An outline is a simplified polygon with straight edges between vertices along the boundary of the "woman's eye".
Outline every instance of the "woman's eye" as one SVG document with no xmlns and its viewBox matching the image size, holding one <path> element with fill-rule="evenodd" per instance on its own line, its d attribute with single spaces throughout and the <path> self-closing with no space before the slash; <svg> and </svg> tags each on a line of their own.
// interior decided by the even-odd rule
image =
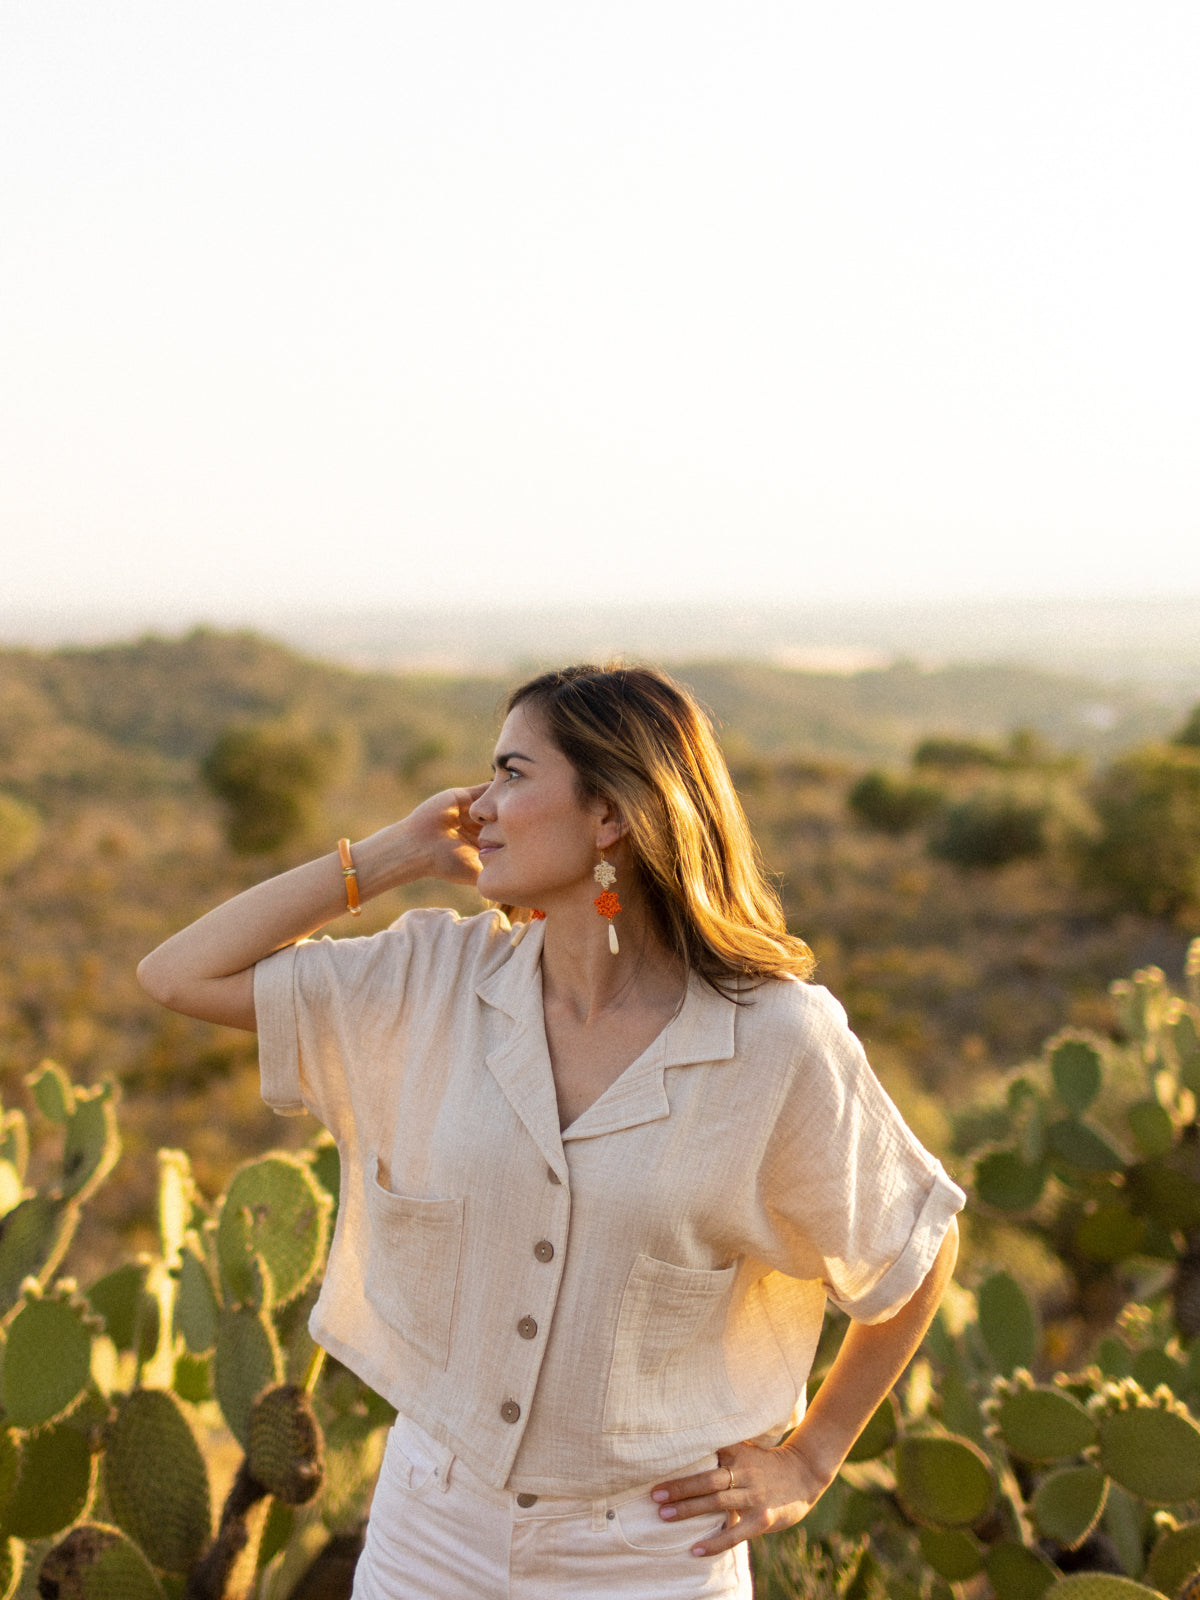
<svg viewBox="0 0 1200 1600">
<path fill-rule="evenodd" d="M 510 768 L 503 769 L 503 771 L 506 782 L 521 775 L 516 769 Z"/>
</svg>

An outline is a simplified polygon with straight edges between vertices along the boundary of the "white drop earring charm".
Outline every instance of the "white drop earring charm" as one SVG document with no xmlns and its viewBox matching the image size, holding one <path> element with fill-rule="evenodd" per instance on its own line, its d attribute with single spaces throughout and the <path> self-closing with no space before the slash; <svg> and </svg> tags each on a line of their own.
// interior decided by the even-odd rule
<svg viewBox="0 0 1200 1600">
<path fill-rule="evenodd" d="M 608 863 L 602 850 L 600 861 L 594 869 L 594 878 L 600 884 L 602 892 L 593 902 L 599 915 L 608 919 L 608 941 L 610 950 L 615 957 L 619 952 L 619 943 L 613 918 L 622 910 L 617 894 L 611 887 L 615 882 L 617 875 L 612 865 Z"/>
</svg>

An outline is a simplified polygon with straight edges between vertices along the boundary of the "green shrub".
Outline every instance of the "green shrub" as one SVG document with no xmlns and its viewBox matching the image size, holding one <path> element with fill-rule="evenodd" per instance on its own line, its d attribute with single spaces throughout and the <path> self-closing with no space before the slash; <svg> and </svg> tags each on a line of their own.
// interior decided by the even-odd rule
<svg viewBox="0 0 1200 1600">
<path fill-rule="evenodd" d="M 942 801 L 942 792 L 934 786 L 899 779 L 880 769 L 872 769 L 853 785 L 848 796 L 848 804 L 855 817 L 863 824 L 877 831 L 894 836 L 900 836 L 923 824 L 935 813 Z"/>
</svg>

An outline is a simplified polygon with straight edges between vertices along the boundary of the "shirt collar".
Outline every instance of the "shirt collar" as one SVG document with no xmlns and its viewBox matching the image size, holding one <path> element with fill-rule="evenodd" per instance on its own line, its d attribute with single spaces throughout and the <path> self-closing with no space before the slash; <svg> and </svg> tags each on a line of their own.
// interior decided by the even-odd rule
<svg viewBox="0 0 1200 1600">
<path fill-rule="evenodd" d="M 591 1137 L 667 1117 L 670 1110 L 664 1079 L 665 1069 L 734 1058 L 736 1007 L 693 973 L 681 1009 L 648 1048 L 581 1116 L 560 1133 L 552 1073 L 546 1046 L 540 969 L 544 924 L 532 924 L 517 947 L 475 990 L 481 1001 L 508 1017 L 512 1025 L 486 1057 L 487 1065 L 552 1166 L 562 1162 L 562 1141 Z"/>
</svg>

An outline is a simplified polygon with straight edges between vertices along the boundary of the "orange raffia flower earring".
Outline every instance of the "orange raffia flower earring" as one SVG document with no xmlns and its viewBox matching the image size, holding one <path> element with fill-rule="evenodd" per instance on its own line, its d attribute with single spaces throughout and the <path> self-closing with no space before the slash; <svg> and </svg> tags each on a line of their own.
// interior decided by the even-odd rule
<svg viewBox="0 0 1200 1600">
<path fill-rule="evenodd" d="M 601 858 L 594 870 L 594 878 L 600 884 L 602 892 L 593 902 L 599 916 L 609 919 L 608 940 L 611 952 L 616 956 L 619 952 L 619 944 L 613 919 L 621 909 L 617 894 L 611 887 L 617 876 L 615 869 L 605 858 L 604 852 L 601 850 Z"/>
<path fill-rule="evenodd" d="M 515 949 L 522 941 L 533 922 L 545 920 L 546 914 L 544 910 L 532 909 L 530 915 L 530 922 L 518 923 L 510 941 L 511 948 Z"/>
</svg>

